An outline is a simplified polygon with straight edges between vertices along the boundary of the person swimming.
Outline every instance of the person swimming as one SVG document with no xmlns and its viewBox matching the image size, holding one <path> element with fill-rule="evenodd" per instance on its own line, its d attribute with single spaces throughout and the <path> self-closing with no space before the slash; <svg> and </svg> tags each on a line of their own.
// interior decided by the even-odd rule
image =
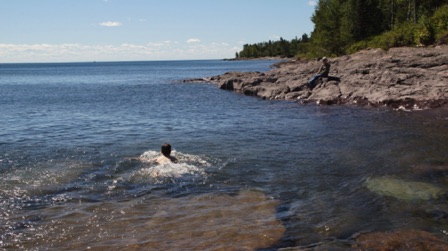
<svg viewBox="0 0 448 251">
<path fill-rule="evenodd" d="M 167 143 L 166 143 L 161 146 L 161 156 L 158 157 L 152 160 L 158 164 L 164 164 L 173 163 L 177 163 L 178 159 L 172 156 L 171 155 L 171 145 Z"/>
</svg>

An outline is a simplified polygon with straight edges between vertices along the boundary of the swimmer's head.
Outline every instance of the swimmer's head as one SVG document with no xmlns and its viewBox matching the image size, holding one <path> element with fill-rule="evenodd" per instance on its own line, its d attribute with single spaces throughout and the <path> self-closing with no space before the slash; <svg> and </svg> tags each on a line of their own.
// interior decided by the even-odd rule
<svg viewBox="0 0 448 251">
<path fill-rule="evenodd" d="M 161 153 L 165 156 L 170 156 L 171 152 L 171 145 L 166 143 L 167 144 L 163 144 L 161 148 Z"/>
</svg>

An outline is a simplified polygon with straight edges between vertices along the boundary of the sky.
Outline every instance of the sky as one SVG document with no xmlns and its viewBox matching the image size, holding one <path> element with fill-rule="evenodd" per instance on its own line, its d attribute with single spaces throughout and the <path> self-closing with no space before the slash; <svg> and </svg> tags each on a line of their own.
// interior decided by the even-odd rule
<svg viewBox="0 0 448 251">
<path fill-rule="evenodd" d="M 131 61 L 172 60 L 214 59 L 235 58 L 235 53 L 242 50 L 244 44 L 252 44 L 281 38 L 288 40 L 313 32 L 311 17 L 314 12 L 317 0 L 137 0 L 0 0 L 0 63 L 47 62 Z"/>
</svg>

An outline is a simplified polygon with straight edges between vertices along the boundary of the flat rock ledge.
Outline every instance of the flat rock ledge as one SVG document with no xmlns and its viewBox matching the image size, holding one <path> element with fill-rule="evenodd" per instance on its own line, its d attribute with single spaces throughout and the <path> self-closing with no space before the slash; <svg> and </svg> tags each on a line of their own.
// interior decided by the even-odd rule
<svg viewBox="0 0 448 251">
<path fill-rule="evenodd" d="M 184 83 L 209 82 L 216 84 L 219 88 L 265 99 L 276 100 L 296 100 L 302 103 L 315 102 L 322 105 L 341 104 L 353 104 L 363 106 L 384 106 L 396 109 L 411 110 L 420 110 L 440 107 L 448 105 L 448 45 L 434 47 L 416 48 L 404 47 L 391 49 L 387 51 L 380 49 L 367 49 L 354 54 L 330 59 L 331 67 L 330 76 L 324 79 L 311 91 L 305 84 L 319 69 L 321 62 L 314 60 L 300 60 L 277 63 L 275 68 L 266 72 L 230 72 L 216 76 L 198 79 L 188 79 L 183 81 Z"/>
</svg>

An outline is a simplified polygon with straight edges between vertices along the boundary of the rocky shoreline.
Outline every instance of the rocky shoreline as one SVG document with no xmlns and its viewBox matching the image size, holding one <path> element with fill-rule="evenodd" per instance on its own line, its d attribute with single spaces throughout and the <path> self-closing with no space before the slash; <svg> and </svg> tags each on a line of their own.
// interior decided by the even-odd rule
<svg viewBox="0 0 448 251">
<path fill-rule="evenodd" d="M 406 110 L 421 110 L 448 106 L 448 45 L 420 48 L 394 48 L 387 51 L 380 49 L 367 49 L 354 54 L 330 59 L 331 67 L 329 78 L 325 78 L 311 91 L 305 84 L 316 72 L 322 63 L 316 60 L 295 60 L 287 61 L 276 64 L 276 68 L 266 72 L 229 72 L 221 75 L 199 79 L 192 79 L 184 80 L 183 83 L 196 82 L 210 82 L 216 84 L 219 88 L 265 99 L 288 100 L 296 100 L 302 103 L 314 102 L 321 105 L 348 104 L 377 107 L 382 106 Z"/>
</svg>

